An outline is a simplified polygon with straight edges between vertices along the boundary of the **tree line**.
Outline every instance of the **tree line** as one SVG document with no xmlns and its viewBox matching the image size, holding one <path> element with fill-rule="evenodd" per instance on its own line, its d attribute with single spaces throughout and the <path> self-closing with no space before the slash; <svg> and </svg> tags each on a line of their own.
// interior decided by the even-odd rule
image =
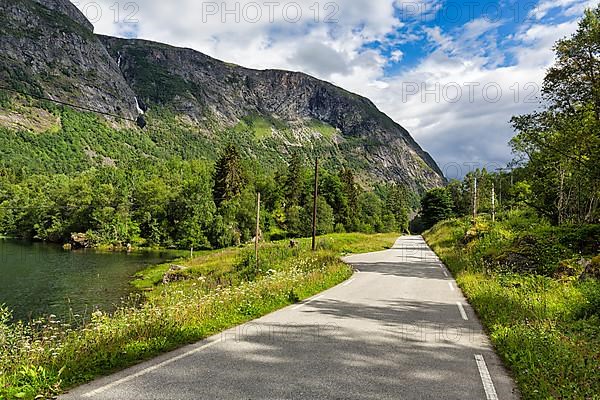
<svg viewBox="0 0 600 400">
<path fill-rule="evenodd" d="M 593 9 L 587 10 L 576 31 L 572 36 L 560 40 L 555 44 L 556 62 L 548 71 L 544 79 L 541 109 L 532 113 L 513 117 L 512 123 L 517 135 L 509 142 L 516 157 L 508 170 L 502 171 L 475 170 L 469 173 L 462 182 L 453 180 L 446 188 L 432 190 L 422 200 L 422 217 L 427 228 L 439 221 L 452 216 L 470 215 L 473 211 L 475 192 L 477 196 L 477 207 L 480 212 L 488 213 L 492 211 L 492 196 L 496 199 L 499 209 L 522 207 L 530 208 L 555 225 L 576 224 L 592 224 L 600 222 L 600 5 Z"/>
<path fill-rule="evenodd" d="M 266 240 L 311 236 L 314 173 L 300 153 L 291 153 L 287 165 L 276 168 L 263 168 L 255 161 L 243 158 L 234 144 L 225 147 L 214 164 L 208 161 L 172 159 L 128 168 L 105 166 L 91 168 L 75 174 L 23 174 L 8 168 L 0 169 L 0 232 L 5 235 L 63 243 L 68 241 L 73 233 L 84 233 L 92 245 L 115 244 L 185 248 L 221 248 L 251 241 L 254 235 L 257 192 L 261 193 L 263 208 L 260 227 Z M 379 184 L 368 190 L 364 190 L 350 169 L 345 168 L 338 171 L 321 170 L 319 175 L 318 217 L 317 234 L 337 232 L 387 232 L 407 230 L 409 214 L 415 203 L 415 195 L 406 187 L 395 184 Z"/>
</svg>

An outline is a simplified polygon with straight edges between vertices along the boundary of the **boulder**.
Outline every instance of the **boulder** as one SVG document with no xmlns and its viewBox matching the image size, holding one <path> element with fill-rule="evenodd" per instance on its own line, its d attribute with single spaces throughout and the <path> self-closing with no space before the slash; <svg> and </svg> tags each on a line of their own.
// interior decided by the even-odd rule
<svg viewBox="0 0 600 400">
<path fill-rule="evenodd" d="M 91 242 L 88 237 L 85 233 L 73 233 L 72 235 L 71 233 L 71 238 L 69 243 L 71 249 L 82 249 L 91 247 Z"/>
<path fill-rule="evenodd" d="M 163 276 L 162 280 L 163 284 L 167 284 L 180 281 L 187 280 L 189 277 L 184 273 L 185 267 L 180 266 L 172 264 L 167 272 Z"/>
<path fill-rule="evenodd" d="M 583 281 L 591 279 L 600 280 L 600 255 L 595 257 L 590 261 L 586 261 L 586 264 L 582 274 L 580 275 L 579 279 Z"/>
</svg>

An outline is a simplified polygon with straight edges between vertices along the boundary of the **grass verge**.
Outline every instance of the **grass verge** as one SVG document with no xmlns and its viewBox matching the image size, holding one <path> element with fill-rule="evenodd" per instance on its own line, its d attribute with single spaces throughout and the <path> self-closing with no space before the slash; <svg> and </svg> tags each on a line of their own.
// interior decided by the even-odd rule
<svg viewBox="0 0 600 400">
<path fill-rule="evenodd" d="M 200 253 L 194 260 L 179 260 L 183 267 L 171 283 L 163 284 L 161 279 L 171 266 L 165 265 L 150 268 L 140 273 L 135 285 L 146 290 L 146 296 L 140 306 L 138 299 L 131 299 L 129 304 L 124 304 L 111 315 L 95 312 L 91 320 L 76 328 L 50 317 L 27 324 L 20 323 L 10 324 L 10 312 L 0 307 L 0 399 L 29 399 L 53 397 L 68 388 L 184 345 L 195 342 L 231 327 L 259 317 L 332 287 L 350 277 L 352 272 L 349 266 L 340 261 L 340 254 L 374 251 L 391 247 L 398 234 L 369 235 L 359 234 L 338 234 L 320 238 L 318 252 L 309 251 L 309 240 L 300 240 L 298 247 L 290 248 L 287 242 L 266 244 L 261 247 L 260 270 L 256 271 L 253 248 L 249 247 Z"/>
<path fill-rule="evenodd" d="M 541 222 L 518 213 L 509 213 L 493 226 L 482 217 L 473 228 L 469 219 L 457 219 L 440 223 L 424 235 L 428 243 L 453 273 L 459 285 L 480 317 L 495 347 L 507 366 L 511 369 L 524 399 L 600 399 L 600 285 L 596 279 L 580 279 L 581 271 L 573 271 L 565 266 L 576 264 L 572 259 L 591 258 L 594 254 L 585 254 L 590 233 L 596 228 L 552 228 Z"/>
</svg>

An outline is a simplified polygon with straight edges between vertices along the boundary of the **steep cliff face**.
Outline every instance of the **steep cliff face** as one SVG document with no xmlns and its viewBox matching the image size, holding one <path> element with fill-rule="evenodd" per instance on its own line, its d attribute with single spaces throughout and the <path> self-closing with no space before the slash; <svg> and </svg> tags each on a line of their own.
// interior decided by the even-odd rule
<svg viewBox="0 0 600 400">
<path fill-rule="evenodd" d="M 135 105 L 134 94 L 124 79 L 115 61 L 110 57 L 102 44 L 93 33 L 93 27 L 77 9 L 67 0 L 0 0 L 0 82 L 16 90 L 38 96 L 42 96 L 109 113 L 116 113 L 132 119 L 137 116 Z"/>
<path fill-rule="evenodd" d="M 181 142 L 175 146 L 185 147 L 190 138 L 217 146 L 236 139 L 246 153 L 268 163 L 285 161 L 291 148 L 300 149 L 310 156 L 318 154 L 326 164 L 349 166 L 366 181 L 398 181 L 420 190 L 444 184 L 441 171 L 431 157 L 421 149 L 406 130 L 382 113 L 367 99 L 302 73 L 274 70 L 252 70 L 220 61 L 195 51 L 142 40 L 130 40 L 94 35 L 92 26 L 69 0 L 0 0 L 0 83 L 18 92 L 54 99 L 84 107 L 133 119 L 150 108 L 147 118 L 152 125 L 145 130 L 150 137 L 159 129 L 180 132 L 170 140 Z M 3 116 L 0 107 L 0 122 L 18 120 L 15 109 Z M 35 120 L 19 124 L 5 125 L 11 127 L 36 125 Z M 47 115 L 47 124 L 55 124 L 51 116 Z M 168 118 L 176 117 L 167 121 L 162 110 L 168 110 Z M 174 131 L 173 120 L 179 125 Z M 102 149 L 89 149 L 98 152 Z"/>
<path fill-rule="evenodd" d="M 32 0 L 37 3 L 51 10 L 57 11 L 67 16 L 78 24 L 92 32 L 94 31 L 94 27 L 80 11 L 68 0 Z"/>
<path fill-rule="evenodd" d="M 420 148 L 407 131 L 378 110 L 374 104 L 367 99 L 302 73 L 274 70 L 261 71 L 244 68 L 219 61 L 193 50 L 178 48 L 141 40 L 128 40 L 102 36 L 101 39 L 113 57 L 118 60 L 123 74 L 133 89 L 146 104 L 155 104 L 171 107 L 174 111 L 191 117 L 199 124 L 208 121 L 215 122 L 224 128 L 234 126 L 249 115 L 259 115 L 282 122 L 297 132 L 298 145 L 310 146 L 311 135 L 304 135 L 307 123 L 316 120 L 335 128 L 339 133 L 338 144 L 346 142 L 344 158 L 358 158 L 367 168 L 369 175 L 378 179 L 400 181 L 415 187 L 425 188 L 443 185 L 442 173 L 432 158 Z"/>
</svg>

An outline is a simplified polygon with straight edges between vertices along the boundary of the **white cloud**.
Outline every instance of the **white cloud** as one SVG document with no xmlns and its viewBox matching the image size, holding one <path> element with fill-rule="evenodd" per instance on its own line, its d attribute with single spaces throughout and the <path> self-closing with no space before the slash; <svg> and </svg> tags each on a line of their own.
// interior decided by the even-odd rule
<svg viewBox="0 0 600 400">
<path fill-rule="evenodd" d="M 565 11 L 564 14 L 568 16 L 579 15 L 587 8 L 593 7 L 597 4 L 597 0 L 541 0 L 531 12 L 531 15 L 535 18 L 539 20 L 547 16 L 550 11 L 558 9 Z"/>
<path fill-rule="evenodd" d="M 346 55 L 337 51 L 330 47 L 319 42 L 308 42 L 310 43 L 301 44 L 289 61 L 292 64 L 305 66 L 305 72 L 323 76 L 328 76 L 334 73 L 346 74 L 349 69 L 349 64 Z"/>
<path fill-rule="evenodd" d="M 401 61 L 404 56 L 404 53 L 400 50 L 395 50 L 391 52 L 390 59 L 391 61 L 396 63 L 400 61 Z"/>
<path fill-rule="evenodd" d="M 552 64 L 554 57 L 551 47 L 556 40 L 569 34 L 576 29 L 577 21 L 553 25 L 534 24 L 523 28 L 513 39 L 520 45 L 506 52 L 517 60 L 514 65 L 506 66 L 497 60 L 499 56 L 495 41 L 489 39 L 487 34 L 498 26 L 487 25 L 484 29 L 479 26 L 475 29 L 476 24 L 466 25 L 461 32 L 445 33 L 438 27 L 426 30 L 430 41 L 436 48 L 415 67 L 396 76 L 385 78 L 386 87 L 368 86 L 362 88 L 356 85 L 351 88 L 369 96 L 382 110 L 406 127 L 426 150 L 430 151 L 443 169 L 454 176 L 456 163 L 462 166 L 462 173 L 468 172 L 469 167 L 464 164 L 477 163 L 481 167 L 496 168 L 510 161 L 512 157 L 507 143 L 514 134 L 509 123 L 511 116 L 529 112 L 537 108 L 543 77 L 548 66 Z M 463 95 L 456 99 L 457 86 Z M 495 100 L 498 87 L 503 94 Z M 415 91 L 415 86 L 419 93 L 406 95 Z"/>
</svg>

